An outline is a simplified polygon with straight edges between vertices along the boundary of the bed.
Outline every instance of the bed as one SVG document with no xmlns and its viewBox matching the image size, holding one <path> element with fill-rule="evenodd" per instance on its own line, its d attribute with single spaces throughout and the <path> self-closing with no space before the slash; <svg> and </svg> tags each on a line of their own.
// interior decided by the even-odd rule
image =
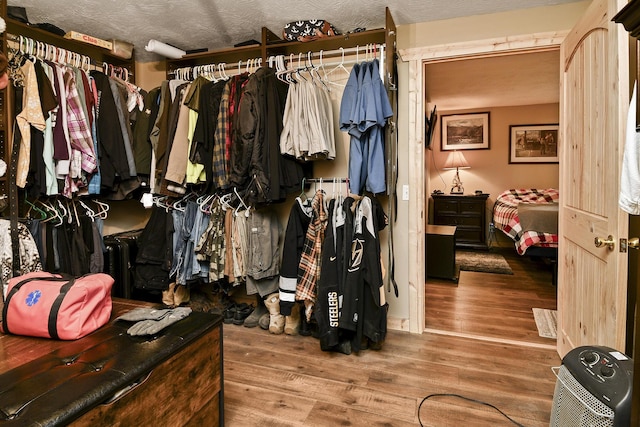
<svg viewBox="0 0 640 427">
<path fill-rule="evenodd" d="M 493 210 L 493 223 L 495 228 L 500 230 L 515 242 L 515 247 L 518 254 L 538 255 L 556 251 L 558 244 L 558 202 L 559 194 L 557 189 L 510 189 L 500 194 L 496 199 Z M 549 250 L 539 250 L 545 248 Z"/>
</svg>

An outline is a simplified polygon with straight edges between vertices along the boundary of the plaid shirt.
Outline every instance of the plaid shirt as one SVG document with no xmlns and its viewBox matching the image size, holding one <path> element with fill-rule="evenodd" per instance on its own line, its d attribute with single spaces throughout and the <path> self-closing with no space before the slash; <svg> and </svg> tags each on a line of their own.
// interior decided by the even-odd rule
<svg viewBox="0 0 640 427">
<path fill-rule="evenodd" d="M 225 189 L 228 187 L 227 166 L 225 149 L 228 131 L 228 117 L 230 89 L 229 81 L 225 86 L 221 98 L 217 120 L 217 124 L 214 137 L 212 171 L 212 182 L 215 189 Z"/>
<path fill-rule="evenodd" d="M 296 300 L 302 301 L 308 300 L 315 304 L 317 294 L 316 286 L 320 277 L 321 265 L 321 252 L 324 239 L 324 234 L 328 219 L 324 203 L 324 191 L 318 190 L 313 200 L 312 205 L 313 212 L 311 222 L 307 230 L 306 236 L 298 269 L 298 278 L 296 290 Z"/>
<path fill-rule="evenodd" d="M 91 173 L 95 171 L 97 167 L 97 160 L 94 150 L 94 144 L 89 124 L 82 107 L 82 101 L 79 96 L 74 75 L 72 70 L 66 69 L 64 75 L 64 82 L 66 91 L 67 111 L 67 126 L 71 147 L 81 153 L 81 168 L 86 172 Z"/>
</svg>

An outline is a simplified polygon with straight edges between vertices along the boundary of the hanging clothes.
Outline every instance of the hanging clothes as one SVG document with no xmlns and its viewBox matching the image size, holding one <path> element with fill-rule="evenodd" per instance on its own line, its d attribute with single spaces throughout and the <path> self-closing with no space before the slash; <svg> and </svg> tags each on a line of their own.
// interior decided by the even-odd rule
<svg viewBox="0 0 640 427">
<path fill-rule="evenodd" d="M 131 179 L 130 170 L 124 144 L 124 137 L 121 130 L 116 104 L 110 85 L 108 76 L 103 73 L 96 71 L 92 71 L 91 75 L 95 81 L 98 92 L 97 116 L 96 117 L 100 155 L 101 185 L 103 189 L 109 189 L 114 187 L 118 179 L 123 180 Z"/>
<path fill-rule="evenodd" d="M 626 212 L 633 215 L 640 215 L 640 133 L 637 129 L 636 116 L 637 102 L 637 82 L 635 82 L 633 90 L 627 117 L 625 142 L 621 174 L 619 198 L 619 207 Z"/>
<path fill-rule="evenodd" d="M 392 116 L 392 109 L 382 81 L 379 75 L 379 68 L 378 59 L 372 61 L 354 65 L 346 85 L 341 102 L 340 113 L 340 129 L 348 133 L 350 137 L 349 160 L 349 168 L 350 190 L 352 194 L 361 194 L 365 190 L 375 194 L 383 193 L 386 189 L 385 177 L 384 140 L 384 129 L 387 119 Z"/>
<path fill-rule="evenodd" d="M 32 235 L 24 224 L 18 223 L 18 228 L 20 263 L 20 273 L 23 274 L 30 272 L 43 270 L 38 250 Z M 10 227 L 10 221 L 5 219 L 0 219 L 0 282 L 2 285 L 3 293 L 6 297 L 8 282 L 12 275 L 14 262 L 12 249 Z"/>
<path fill-rule="evenodd" d="M 296 292 L 296 300 L 304 302 L 305 308 L 305 315 L 308 321 L 310 321 L 317 295 L 317 283 L 320 276 L 321 258 L 325 230 L 327 223 L 327 216 L 324 199 L 324 190 L 318 190 L 315 195 L 312 202 L 312 218 L 306 233 L 302 254 L 298 268 L 298 272 Z"/>
<path fill-rule="evenodd" d="M 363 339 L 367 339 L 371 344 L 380 345 L 386 337 L 387 307 L 383 286 L 383 279 L 381 263 L 378 231 L 386 226 L 385 216 L 377 200 L 365 196 L 357 205 L 354 217 L 354 225 L 350 256 L 346 273 L 342 308 L 339 323 L 341 329 L 351 332 L 354 336 L 351 342 L 351 348 L 356 352 L 360 350 Z"/>
<path fill-rule="evenodd" d="M 295 303 L 298 269 L 305 241 L 306 233 L 312 218 L 312 209 L 311 199 L 302 200 L 300 197 L 297 197 L 291 208 L 283 241 L 282 254 L 282 262 L 280 270 L 279 287 L 280 314 L 287 316 L 291 315 L 291 310 Z"/>
<path fill-rule="evenodd" d="M 333 106 L 327 87 L 309 74 L 308 77 L 301 76 L 291 84 L 287 97 L 283 119 L 283 128 L 280 138 L 280 149 L 282 153 L 303 161 L 320 160 L 335 160 L 335 139 L 333 121 Z"/>
<path fill-rule="evenodd" d="M 172 214 L 165 209 L 154 205 L 149 219 L 140 236 L 138 243 L 138 253 L 136 259 L 135 279 L 134 283 L 136 288 L 148 290 L 163 291 L 169 289 L 169 274 L 173 261 L 173 241 L 174 227 Z"/>
<path fill-rule="evenodd" d="M 226 249 L 225 245 L 224 230 L 226 211 L 224 211 L 218 197 L 216 197 L 213 201 L 210 211 L 210 216 L 207 228 L 200 238 L 195 248 L 196 256 L 199 261 L 209 261 L 209 274 L 208 278 L 211 283 L 224 279 L 225 256 L 224 256 Z"/>
<path fill-rule="evenodd" d="M 213 193 L 215 189 L 213 186 L 215 172 L 213 162 L 214 141 L 222 94 L 226 85 L 225 80 L 207 82 L 202 87 L 199 99 L 199 113 L 191 144 L 190 153 L 190 162 L 202 164 L 205 172 L 205 186 L 204 191 Z M 224 164 L 217 163 L 215 167 L 220 167 L 224 168 Z"/>
<path fill-rule="evenodd" d="M 329 204 L 328 214 L 329 220 L 326 230 L 322 253 L 321 272 L 317 287 L 317 300 L 314 310 L 314 317 L 318 325 L 318 332 L 321 350 L 326 351 L 334 351 L 341 341 L 340 322 L 341 303 L 344 295 L 344 268 L 346 248 L 344 236 L 346 220 L 346 215 L 352 216 L 350 209 L 344 210 L 342 200 L 332 199 Z"/>
</svg>

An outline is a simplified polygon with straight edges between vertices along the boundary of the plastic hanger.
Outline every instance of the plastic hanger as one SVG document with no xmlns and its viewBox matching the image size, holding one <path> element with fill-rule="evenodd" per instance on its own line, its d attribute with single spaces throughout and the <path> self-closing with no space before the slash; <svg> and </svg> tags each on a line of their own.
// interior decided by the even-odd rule
<svg viewBox="0 0 640 427">
<path fill-rule="evenodd" d="M 62 202 L 58 199 L 57 202 L 57 207 L 56 209 L 60 212 L 60 216 L 64 222 L 65 219 L 67 219 L 68 212 L 66 208 L 64 206 Z"/>
<path fill-rule="evenodd" d="M 287 70 L 284 60 L 284 56 L 282 55 L 278 55 L 275 60 L 276 66 L 276 77 L 281 81 L 288 84 L 290 82 L 285 79 L 285 74 Z"/>
<path fill-rule="evenodd" d="M 244 207 L 245 209 L 245 216 L 249 218 L 251 207 L 246 205 L 242 198 L 238 192 L 236 187 L 234 187 L 233 190 L 240 204 L 237 207 L 234 212 L 234 215 L 237 216 L 239 211 L 240 207 Z"/>
<path fill-rule="evenodd" d="M 234 208 L 230 205 L 230 201 L 233 196 L 233 193 L 227 193 L 220 197 L 220 200 L 223 211 L 225 211 L 231 208 L 231 209 Z"/>
<path fill-rule="evenodd" d="M 89 207 L 84 201 L 80 200 L 78 201 L 80 204 L 85 210 L 86 215 L 93 221 L 94 221 L 96 216 L 97 216 L 94 210 Z"/>
<path fill-rule="evenodd" d="M 73 217 L 71 217 L 71 210 L 69 207 L 69 222 L 70 224 L 74 218 L 76 223 L 76 224 L 79 228 L 80 227 L 80 223 L 79 216 L 77 210 L 77 206 L 75 202 L 75 200 L 74 199 L 71 203 L 71 205 L 73 208 Z"/>
<path fill-rule="evenodd" d="M 50 221 L 54 223 L 54 226 L 59 226 L 64 222 L 60 215 L 58 211 L 54 206 L 49 204 L 42 201 L 38 201 L 43 207 L 46 210 L 47 218 L 42 221 L 44 222 L 48 222 Z"/>
<path fill-rule="evenodd" d="M 211 209 L 212 203 L 211 205 L 212 200 L 217 196 L 214 194 L 205 195 L 207 194 L 204 195 L 199 197 L 196 202 L 198 204 L 200 211 L 206 214 L 211 214 Z"/>
<path fill-rule="evenodd" d="M 345 87 L 347 85 L 335 82 L 334 79 L 328 78 L 334 73 L 338 73 L 342 70 L 346 75 L 346 80 L 350 76 L 350 72 L 344 65 L 344 48 L 340 47 L 341 55 L 341 60 L 339 64 L 335 67 L 330 70 L 325 74 L 324 79 L 327 83 L 341 87 Z"/>
<path fill-rule="evenodd" d="M 307 196 L 305 190 L 305 185 L 306 179 L 307 178 L 303 177 L 301 183 L 301 192 L 299 196 L 299 198 L 303 200 L 303 201 L 307 199 Z"/>
<path fill-rule="evenodd" d="M 39 220 L 45 220 L 47 217 L 47 213 L 45 212 L 41 209 L 31 202 L 25 197 L 24 202 L 29 205 L 29 208 L 27 212 L 28 217 L 32 209 L 40 216 Z"/>
<path fill-rule="evenodd" d="M 96 212 L 96 217 L 103 219 L 107 219 L 109 208 L 110 210 L 110 204 L 106 203 L 96 199 L 92 202 L 99 206 L 100 209 Z"/>
</svg>

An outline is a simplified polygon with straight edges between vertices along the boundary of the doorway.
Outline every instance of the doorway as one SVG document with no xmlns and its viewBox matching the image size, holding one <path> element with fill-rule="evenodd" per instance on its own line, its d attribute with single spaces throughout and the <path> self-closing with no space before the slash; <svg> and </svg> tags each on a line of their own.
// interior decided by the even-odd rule
<svg viewBox="0 0 640 427">
<path fill-rule="evenodd" d="M 544 52 L 557 49 L 567 33 L 559 32 L 545 34 L 541 33 L 517 39 L 487 40 L 484 45 L 480 42 L 465 43 L 401 50 L 400 54 L 407 67 L 409 92 L 407 102 L 407 114 L 412 124 L 408 129 L 408 140 L 419 142 L 411 150 L 408 170 L 409 180 L 413 182 L 422 182 L 424 186 L 413 186 L 409 201 L 409 211 L 417 214 L 409 216 L 409 281 L 416 284 L 414 291 L 415 295 L 410 300 L 409 332 L 423 332 L 427 326 L 425 322 L 425 256 L 424 237 L 428 206 L 427 162 L 429 158 L 424 147 L 425 112 L 427 108 L 425 94 L 425 65 L 439 62 L 468 59 L 499 55 L 523 54 L 525 52 Z"/>
<path fill-rule="evenodd" d="M 465 195 L 473 195 L 476 190 L 487 195 L 484 230 L 490 245 L 490 256 L 504 258 L 513 268 L 513 275 L 461 271 L 458 286 L 447 286 L 427 278 L 426 327 L 430 332 L 473 335 L 491 339 L 524 341 L 529 343 L 555 345 L 555 341 L 538 336 L 532 308 L 556 310 L 555 291 L 551 278 L 552 267 L 543 259 L 517 255 L 514 242 L 502 231 L 493 227 L 493 206 L 499 194 L 510 189 L 559 189 L 559 164 L 556 156 L 555 162 L 511 164 L 510 154 L 513 143 L 510 132 L 511 126 L 538 125 L 559 126 L 559 48 L 544 51 L 430 62 L 424 64 L 425 85 L 424 89 L 427 111 L 438 110 L 438 123 L 442 123 L 451 116 L 465 117 L 481 113 L 489 116 L 489 142 L 487 149 L 460 150 L 468 164 L 468 169 L 460 171 L 460 179 L 464 181 Z M 442 126 L 437 125 L 427 151 L 425 197 L 428 205 L 431 192 L 441 190 L 447 195 L 454 172 L 442 169 L 452 151 L 445 149 L 442 139 Z M 432 214 L 430 209 L 428 219 L 432 222 Z M 463 256 L 458 247 L 459 257 Z"/>
</svg>

